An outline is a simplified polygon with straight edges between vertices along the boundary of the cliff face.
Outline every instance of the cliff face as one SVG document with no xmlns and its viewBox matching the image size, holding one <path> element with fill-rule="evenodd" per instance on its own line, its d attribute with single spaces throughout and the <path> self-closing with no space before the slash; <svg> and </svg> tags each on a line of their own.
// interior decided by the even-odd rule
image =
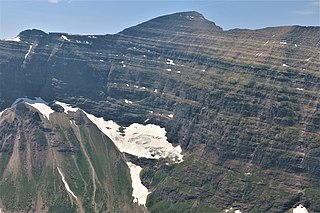
<svg viewBox="0 0 320 213">
<path fill-rule="evenodd" d="M 114 35 L 94 35 L 86 36 L 57 33 L 47 33 L 37 30 L 26 30 L 19 34 L 20 42 L 0 41 L 0 110 L 9 106 L 19 96 L 41 97 L 49 101 L 54 99 L 73 104 L 93 114 L 127 125 L 136 122 L 154 123 L 165 127 L 169 141 L 181 145 L 188 159 L 175 167 L 150 166 L 143 177 L 150 188 L 155 190 L 150 197 L 148 205 L 151 210 L 158 211 L 185 207 L 199 212 L 209 209 L 218 211 L 234 206 L 244 211 L 255 210 L 282 212 L 302 203 L 312 211 L 320 209 L 319 191 L 320 161 L 320 105 L 319 101 L 320 87 L 320 63 L 319 58 L 320 28 L 295 26 L 266 28 L 259 30 L 233 30 L 225 31 L 196 12 L 185 12 L 157 18 L 128 29 Z"/>
</svg>

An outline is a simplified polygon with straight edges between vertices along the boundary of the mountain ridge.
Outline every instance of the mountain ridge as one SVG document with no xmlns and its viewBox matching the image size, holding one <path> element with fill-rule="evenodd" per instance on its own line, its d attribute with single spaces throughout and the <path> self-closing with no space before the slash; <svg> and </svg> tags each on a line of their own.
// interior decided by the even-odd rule
<svg viewBox="0 0 320 213">
<path fill-rule="evenodd" d="M 274 27 L 268 26 L 262 28 L 252 29 L 239 28 L 239 27 L 231 29 L 225 30 L 224 30 L 219 26 L 216 25 L 215 22 L 207 20 L 202 14 L 196 11 L 187 11 L 185 12 L 179 12 L 167 15 L 164 15 L 156 17 L 144 22 L 125 29 L 113 34 L 90 34 L 92 36 L 110 36 L 118 34 L 122 34 L 123 32 L 131 29 L 132 28 L 139 27 L 158 20 L 165 18 L 171 20 L 176 18 L 174 17 L 183 17 L 185 18 L 193 16 L 204 20 L 212 23 L 212 27 L 216 27 L 218 30 L 216 31 L 221 31 L 225 32 L 232 31 L 247 31 L 266 30 L 276 28 L 284 28 L 288 27 L 301 28 L 317 28 L 320 26 L 315 26 L 293 25 L 286 25 L 278 26 Z M 40 29 L 32 28 L 34 29 L 26 29 L 21 31 L 17 36 L 30 36 L 30 34 L 37 34 L 43 36 L 45 36 L 51 34 L 67 35 L 82 36 L 88 36 L 89 34 L 77 34 L 65 32 L 45 32 Z"/>
</svg>

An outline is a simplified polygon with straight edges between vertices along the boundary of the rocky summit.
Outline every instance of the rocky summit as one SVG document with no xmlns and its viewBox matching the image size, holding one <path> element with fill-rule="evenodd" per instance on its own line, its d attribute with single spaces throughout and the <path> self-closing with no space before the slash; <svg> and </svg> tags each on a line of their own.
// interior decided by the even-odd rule
<svg viewBox="0 0 320 213">
<path fill-rule="evenodd" d="M 0 117 L 0 208 L 8 212 L 27 211 L 41 211 L 59 212 L 60 208 L 70 211 L 100 212 L 108 210 L 112 212 L 285 212 L 299 211 L 320 212 L 320 27 L 291 26 L 273 27 L 255 30 L 235 29 L 226 31 L 196 12 L 184 12 L 159 17 L 112 35 L 75 35 L 64 33 L 47 33 L 35 29 L 22 31 L 15 39 L 0 40 L 0 111 L 7 109 Z M 80 112 L 73 114 L 78 126 L 52 105 L 51 109 L 57 111 L 47 120 L 25 104 L 20 103 L 9 108 L 16 99 L 23 97 L 40 97 L 48 102 L 60 101 L 82 109 L 95 116 L 114 121 L 120 125 L 119 131 L 135 123 L 156 125 L 165 128 L 168 140 L 176 147 L 180 144 L 184 160 L 177 163 L 164 159 L 157 160 L 121 153 L 117 147 Z M 143 184 L 149 191 L 145 206 L 132 202 L 131 175 L 125 163 L 127 159 L 142 167 L 140 175 Z M 74 183 L 70 188 L 79 199 L 75 199 L 70 192 L 60 192 L 66 188 L 60 178 L 72 169 L 73 176 L 66 176 L 65 181 Z"/>
</svg>

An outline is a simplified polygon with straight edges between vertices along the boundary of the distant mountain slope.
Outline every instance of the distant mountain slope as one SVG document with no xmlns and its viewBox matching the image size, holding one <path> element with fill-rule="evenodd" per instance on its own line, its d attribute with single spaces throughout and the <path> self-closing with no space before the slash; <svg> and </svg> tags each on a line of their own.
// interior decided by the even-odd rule
<svg viewBox="0 0 320 213">
<path fill-rule="evenodd" d="M 165 162 L 152 163 L 139 159 L 146 165 L 142 173 L 143 182 L 152 191 L 146 206 L 153 212 L 187 211 L 212 212 L 235 209 L 245 212 L 286 212 L 302 203 L 311 212 L 318 212 L 320 208 L 320 184 L 319 180 L 320 172 L 320 72 L 320 27 L 289 26 L 250 30 L 237 29 L 225 31 L 196 12 L 186 12 L 156 18 L 113 35 L 71 35 L 64 33 L 47 33 L 37 30 L 27 30 L 20 33 L 15 41 L 0 41 L 0 111 L 8 107 L 19 97 L 41 97 L 48 101 L 57 100 L 72 104 L 93 114 L 126 126 L 136 123 L 157 124 L 166 128 L 168 140 L 176 145 L 181 145 L 185 157 L 181 164 L 165 166 Z"/>
</svg>

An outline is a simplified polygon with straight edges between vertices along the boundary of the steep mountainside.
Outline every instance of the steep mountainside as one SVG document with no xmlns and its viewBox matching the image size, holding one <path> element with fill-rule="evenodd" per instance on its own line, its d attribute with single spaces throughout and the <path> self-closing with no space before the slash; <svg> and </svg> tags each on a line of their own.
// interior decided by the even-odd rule
<svg viewBox="0 0 320 213">
<path fill-rule="evenodd" d="M 57 112 L 50 114 L 50 119 L 28 104 L 20 103 L 2 112 L 0 119 L 0 194 L 0 207 L 7 212 L 107 212 L 143 212 L 142 208 L 132 202 L 132 192 L 130 174 L 124 157 L 110 140 L 80 111 L 66 114 Z"/>
<path fill-rule="evenodd" d="M 142 172 L 144 183 L 152 192 L 148 199 L 147 206 L 152 212 L 174 212 L 178 211 L 219 212 L 232 207 L 247 212 L 285 212 L 301 203 L 311 212 L 320 212 L 320 110 L 320 28 L 296 26 L 266 28 L 258 30 L 234 30 L 224 31 L 197 12 L 184 12 L 157 18 L 128 29 L 114 35 L 71 35 L 64 33 L 45 33 L 39 30 L 27 30 L 20 33 L 15 41 L 0 41 L 0 111 L 9 106 L 19 97 L 41 97 L 48 101 L 57 100 L 72 104 L 94 114 L 127 126 L 135 122 L 157 124 L 166 128 L 169 141 L 181 145 L 186 156 L 183 163 L 168 166 L 140 159 L 145 168 Z"/>
</svg>

